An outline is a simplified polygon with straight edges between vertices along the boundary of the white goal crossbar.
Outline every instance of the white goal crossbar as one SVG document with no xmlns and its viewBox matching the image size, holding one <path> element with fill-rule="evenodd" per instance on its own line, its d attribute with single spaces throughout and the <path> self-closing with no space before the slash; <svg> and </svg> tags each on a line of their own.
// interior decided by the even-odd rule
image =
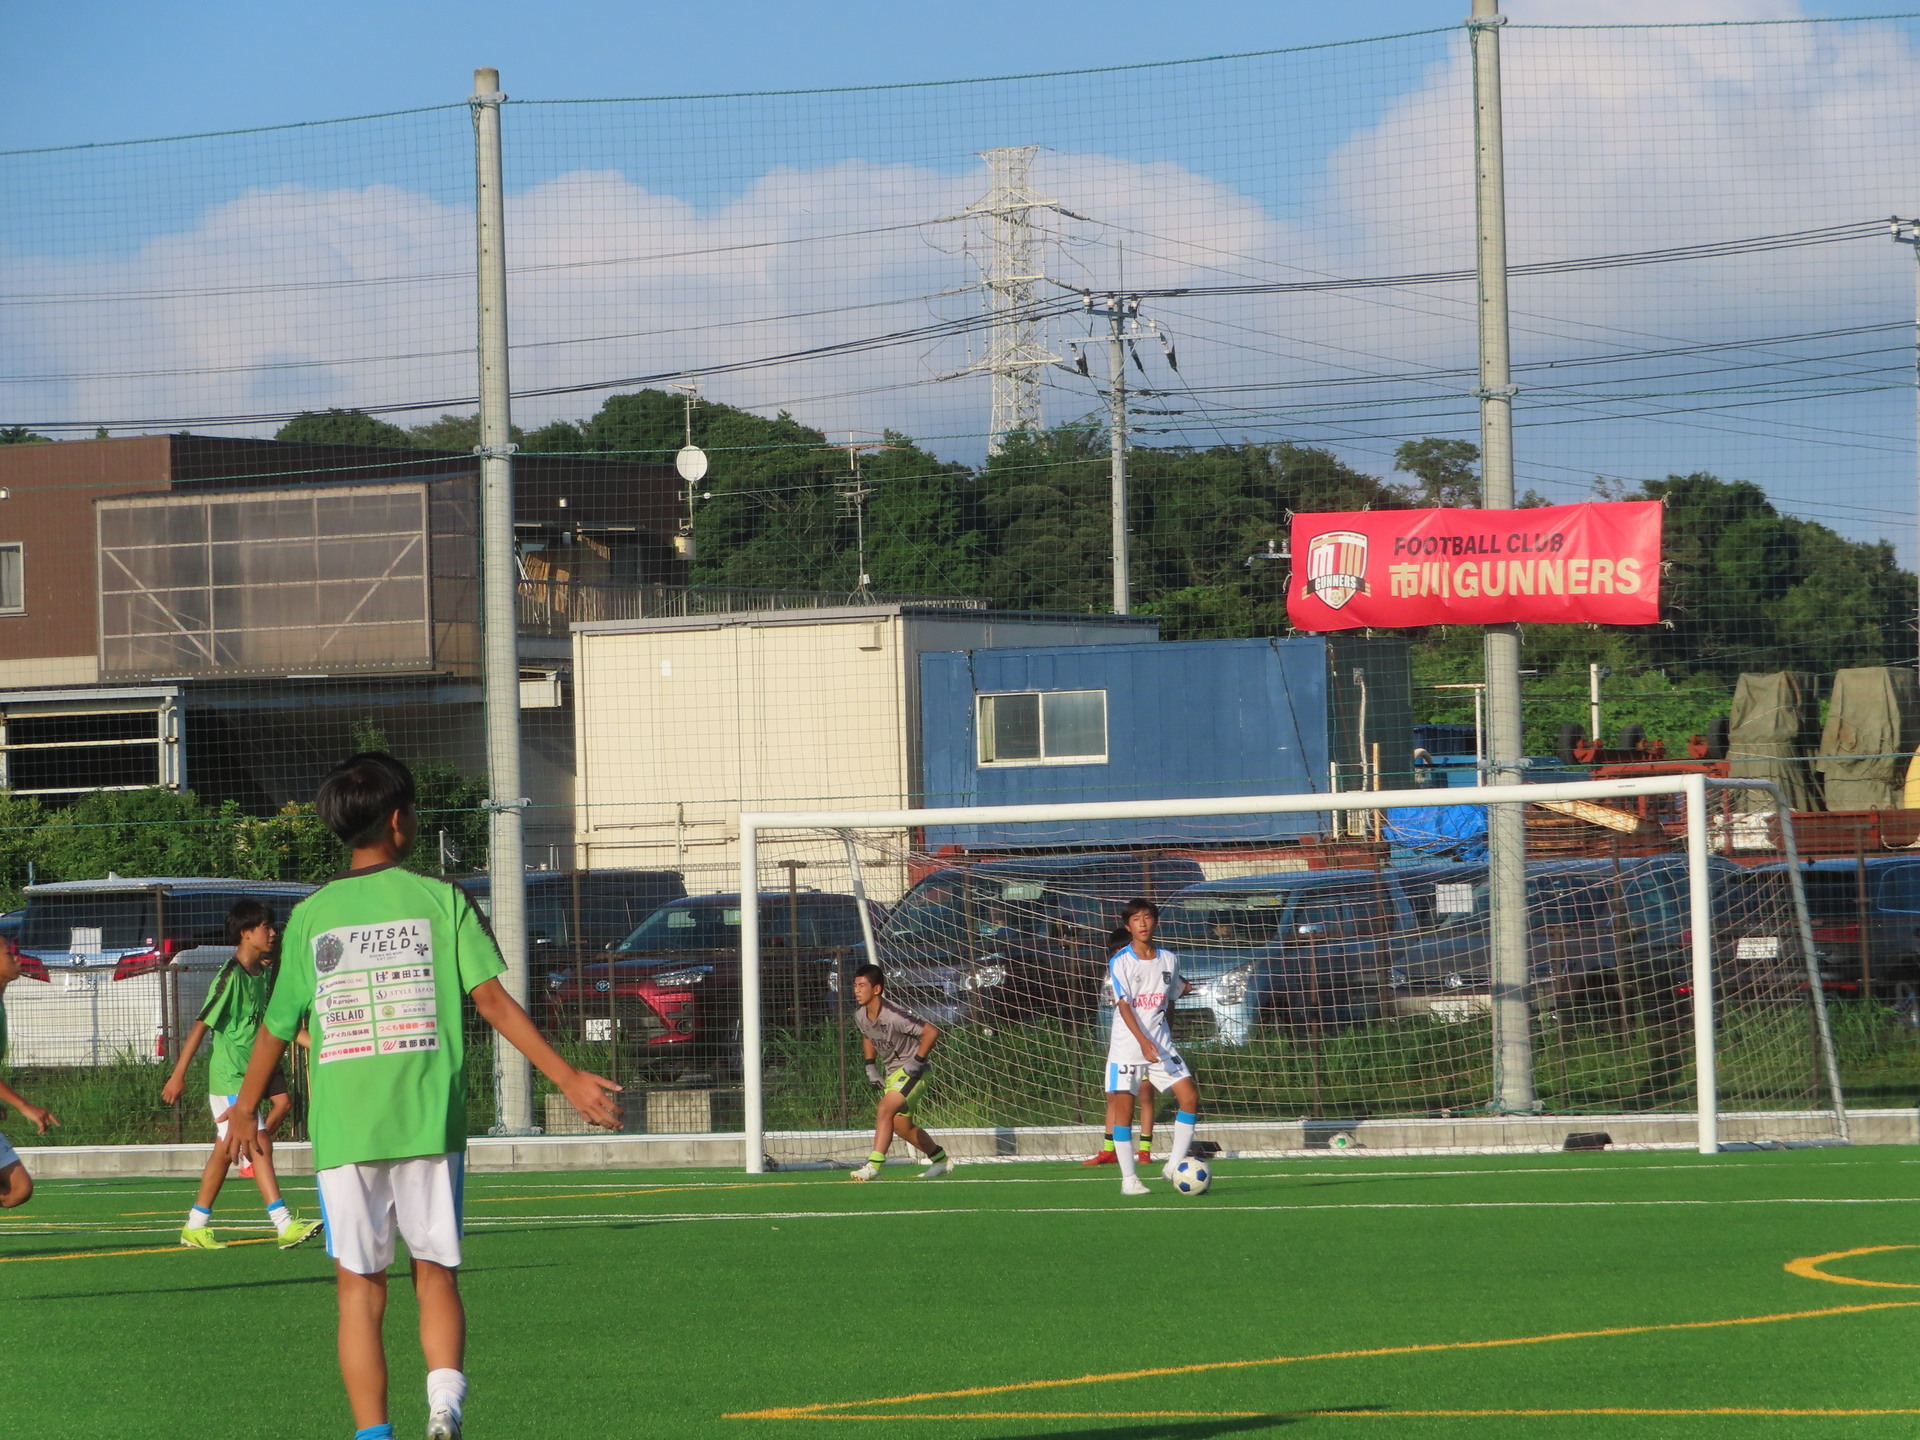
<svg viewBox="0 0 1920 1440">
<path fill-rule="evenodd" d="M 862 829 L 1243 816 L 1284 813 L 1341 812 L 1431 806 L 1441 801 L 1433 790 L 1398 790 L 1143 801 L 874 810 L 739 813 L 742 1062 L 745 1160 L 748 1173 L 763 1173 L 766 1165 L 762 1037 L 760 932 L 758 838 L 766 831 L 849 832 Z M 1443 792 L 1446 806 L 1589 802 L 1666 795 L 1682 797 L 1685 804 L 1698 1151 L 1707 1155 L 1719 1151 L 1718 1084 L 1714 1043 L 1713 904 L 1707 863 L 1710 853 L 1707 797 L 1709 790 L 1755 790 L 1771 794 L 1780 817 L 1783 855 L 1789 866 L 1795 920 L 1808 971 L 1828 1083 L 1843 1139 L 1845 1116 L 1789 809 L 1780 787 L 1772 781 L 1712 779 L 1697 772 L 1680 775 L 1518 785 L 1450 788 Z M 875 959 L 870 931 L 865 942 L 871 959 Z"/>
</svg>

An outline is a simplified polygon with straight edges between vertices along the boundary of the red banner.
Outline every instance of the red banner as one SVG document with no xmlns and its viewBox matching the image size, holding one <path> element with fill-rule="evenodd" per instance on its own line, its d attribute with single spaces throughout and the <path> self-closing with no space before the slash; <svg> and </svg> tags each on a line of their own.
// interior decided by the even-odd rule
<svg viewBox="0 0 1920 1440">
<path fill-rule="evenodd" d="M 1292 575 L 1288 598 L 1289 617 L 1300 630 L 1530 622 L 1640 625 L 1658 622 L 1662 506 L 1658 501 L 1606 502 L 1515 510 L 1420 509 L 1294 515 L 1291 530 Z"/>
</svg>

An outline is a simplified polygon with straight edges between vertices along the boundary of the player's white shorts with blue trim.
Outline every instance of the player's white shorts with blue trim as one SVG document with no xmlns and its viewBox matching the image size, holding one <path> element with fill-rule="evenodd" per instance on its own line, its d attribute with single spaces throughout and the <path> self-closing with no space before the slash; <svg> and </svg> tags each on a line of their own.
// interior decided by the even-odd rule
<svg viewBox="0 0 1920 1440">
<path fill-rule="evenodd" d="M 349 1164 L 320 1170 L 316 1177 L 329 1254 L 347 1270 L 367 1276 L 385 1271 L 394 1260 L 396 1237 L 404 1241 L 411 1257 L 449 1267 L 460 1266 L 463 1219 L 464 1154 L 450 1154 Z"/>
<path fill-rule="evenodd" d="M 1167 1092 L 1179 1081 L 1188 1078 L 1191 1072 L 1179 1055 L 1169 1048 L 1158 1047 L 1160 1059 L 1152 1063 L 1141 1061 L 1129 1063 L 1111 1061 L 1107 1063 L 1104 1089 L 1109 1093 L 1138 1094 L 1143 1082 L 1151 1083 L 1157 1092 Z"/>
<path fill-rule="evenodd" d="M 4 1133 L 0 1133 L 0 1170 L 4 1170 L 8 1167 L 21 1162 L 18 1154 Z"/>
</svg>

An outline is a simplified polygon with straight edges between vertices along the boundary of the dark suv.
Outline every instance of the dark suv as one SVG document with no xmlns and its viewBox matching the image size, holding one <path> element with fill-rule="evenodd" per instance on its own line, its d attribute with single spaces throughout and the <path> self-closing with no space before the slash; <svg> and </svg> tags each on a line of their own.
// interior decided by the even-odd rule
<svg viewBox="0 0 1920 1440">
<path fill-rule="evenodd" d="M 539 871 L 526 873 L 527 933 L 531 964 L 543 969 L 556 962 L 579 963 L 614 947 L 662 905 L 687 894 L 680 873 L 672 871 L 608 869 L 587 871 Z M 481 874 L 455 880 L 484 913 L 490 913 L 491 877 Z"/>
<path fill-rule="evenodd" d="M 659 908 L 599 959 L 547 974 L 547 1012 L 560 1033 L 599 1043 L 617 1039 L 632 1061 L 689 1073 L 732 1073 L 739 1064 L 741 1008 L 740 898 L 736 893 L 679 898 Z M 804 891 L 760 894 L 762 1017 L 767 1027 L 801 1029 L 834 1013 L 837 977 L 865 960 L 858 902 L 852 895 Z M 875 908 L 869 918 L 877 927 L 880 916 Z"/>
<path fill-rule="evenodd" d="M 1136 895 L 1158 902 L 1205 878 L 1199 863 L 1189 858 L 1113 853 L 1006 859 L 943 868 L 921 878 L 891 910 L 878 942 L 890 989 L 906 1007 L 940 1025 L 975 1016 L 995 1024 L 1088 1020 L 1100 1004 L 1111 933 L 1123 902 Z"/>
<path fill-rule="evenodd" d="M 1873 856 L 1819 860 L 1801 865 L 1801 873 L 1824 989 L 1833 994 L 1897 996 L 1911 1005 L 1916 985 L 1920 985 L 1920 856 Z M 1785 865 L 1755 866 L 1756 873 L 1785 873 Z"/>
</svg>

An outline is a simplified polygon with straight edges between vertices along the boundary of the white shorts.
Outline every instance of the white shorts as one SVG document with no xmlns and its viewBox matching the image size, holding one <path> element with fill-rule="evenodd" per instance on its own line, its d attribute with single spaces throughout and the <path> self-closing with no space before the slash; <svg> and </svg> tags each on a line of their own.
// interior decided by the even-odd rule
<svg viewBox="0 0 1920 1440">
<path fill-rule="evenodd" d="M 217 1141 L 227 1138 L 229 1123 L 223 1118 L 238 1100 L 238 1093 L 229 1095 L 209 1094 L 210 1111 L 215 1121 Z M 242 1177 L 251 1178 L 254 1170 L 252 1156 L 249 1152 L 241 1156 L 238 1162 L 238 1172 Z M 267 1108 L 263 1105 L 256 1113 L 260 1119 L 264 1120 Z"/>
<path fill-rule="evenodd" d="M 1155 1062 L 1136 1061 L 1128 1063 L 1109 1060 L 1106 1069 L 1105 1090 L 1109 1093 L 1138 1094 L 1143 1082 L 1150 1083 L 1156 1091 L 1164 1093 L 1172 1089 L 1178 1081 L 1189 1078 L 1191 1073 L 1177 1052 L 1165 1047 L 1158 1047 L 1160 1058 Z"/>
<path fill-rule="evenodd" d="M 0 1171 L 4 1171 L 9 1167 L 16 1164 L 22 1163 L 18 1154 L 4 1133 L 0 1133 Z"/>
<path fill-rule="evenodd" d="M 394 1260 L 396 1231 L 412 1258 L 452 1268 L 461 1264 L 464 1154 L 451 1154 L 348 1164 L 318 1171 L 316 1177 L 329 1254 L 346 1270 L 366 1276 L 384 1272 Z"/>
</svg>

